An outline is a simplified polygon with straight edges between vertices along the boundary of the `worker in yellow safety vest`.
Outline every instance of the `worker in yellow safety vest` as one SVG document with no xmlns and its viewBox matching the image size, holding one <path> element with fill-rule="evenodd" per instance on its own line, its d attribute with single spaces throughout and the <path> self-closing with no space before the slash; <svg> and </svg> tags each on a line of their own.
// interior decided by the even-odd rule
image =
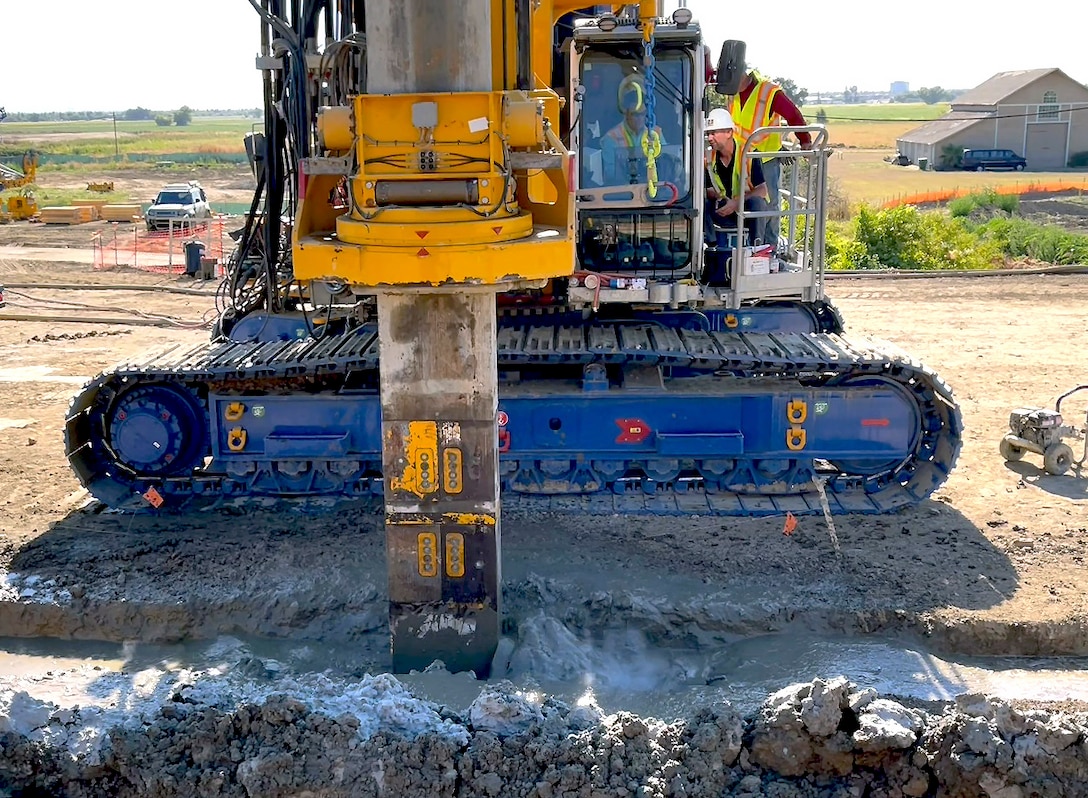
<svg viewBox="0 0 1088 798">
<path fill-rule="evenodd" d="M 704 208 L 704 230 L 706 242 L 710 245 L 707 255 L 707 273 L 710 284 L 726 284 L 725 262 L 732 247 L 755 243 L 758 218 L 754 217 L 745 220 L 747 243 L 742 235 L 740 242 L 734 238 L 740 234 L 737 213 L 740 207 L 741 187 L 744 180 L 744 211 L 759 211 L 766 207 L 767 188 L 760 159 L 741 159 L 740 154 L 740 140 L 729 112 L 722 108 L 712 109 L 703 125 L 709 149 L 706 167 L 706 202 Z"/>
<path fill-rule="evenodd" d="M 780 86 L 758 74 L 755 70 L 748 70 L 742 77 L 739 90 L 732 98 L 729 109 L 736 126 L 736 131 L 743 146 L 758 128 L 783 125 L 803 126 L 807 124 L 801 112 Z M 762 164 L 770 203 L 775 209 L 779 208 L 779 193 L 781 160 L 777 158 L 764 158 Z M 757 141 L 753 141 L 750 148 L 763 152 L 779 152 L 782 148 L 782 135 L 764 133 Z M 775 215 L 766 217 L 761 238 L 764 242 L 777 246 L 779 234 L 779 217 Z M 813 137 L 807 132 L 797 132 L 796 135 L 802 149 L 811 149 Z"/>
<path fill-rule="evenodd" d="M 602 138 L 602 163 L 605 185 L 635 184 L 647 181 L 646 168 L 647 156 L 643 146 L 643 137 L 646 132 L 646 89 L 641 75 L 631 74 L 622 81 L 618 89 L 618 109 L 625 115 L 622 121 L 607 131 Z M 665 144 L 660 128 L 655 126 L 661 146 Z"/>
</svg>

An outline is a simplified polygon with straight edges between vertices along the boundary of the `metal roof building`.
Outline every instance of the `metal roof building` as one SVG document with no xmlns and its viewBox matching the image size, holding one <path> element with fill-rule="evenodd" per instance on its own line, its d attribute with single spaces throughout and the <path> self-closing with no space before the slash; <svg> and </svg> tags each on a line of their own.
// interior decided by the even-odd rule
<svg viewBox="0 0 1088 798">
<path fill-rule="evenodd" d="M 1064 169 L 1074 154 L 1088 151 L 1088 88 L 1056 68 L 1000 72 L 952 101 L 950 113 L 940 119 L 925 123 L 897 139 L 897 150 L 915 164 L 922 157 L 939 168 L 954 168 L 960 153 L 966 148 L 1010 149 L 1026 157 L 1028 169 L 1042 171 Z"/>
</svg>

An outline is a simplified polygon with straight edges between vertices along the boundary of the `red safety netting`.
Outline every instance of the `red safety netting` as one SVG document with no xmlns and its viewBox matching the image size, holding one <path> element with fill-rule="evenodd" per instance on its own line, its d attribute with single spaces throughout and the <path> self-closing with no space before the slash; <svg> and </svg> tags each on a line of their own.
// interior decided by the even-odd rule
<svg viewBox="0 0 1088 798">
<path fill-rule="evenodd" d="M 192 270 L 187 258 L 191 245 L 196 242 L 203 246 L 194 250 L 200 253 L 202 266 L 209 266 L 215 277 L 223 276 L 226 258 L 234 243 L 228 233 L 241 225 L 238 219 L 220 215 L 196 223 L 179 225 L 165 230 L 148 231 L 143 223 L 114 222 L 94 235 L 92 239 L 95 254 L 94 269 L 132 268 L 155 273 L 182 274 Z"/>
</svg>

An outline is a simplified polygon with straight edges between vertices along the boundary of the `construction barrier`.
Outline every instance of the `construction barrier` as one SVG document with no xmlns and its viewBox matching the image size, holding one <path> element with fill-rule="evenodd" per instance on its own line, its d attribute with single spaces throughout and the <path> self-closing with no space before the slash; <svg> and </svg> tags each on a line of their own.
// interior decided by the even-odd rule
<svg viewBox="0 0 1088 798">
<path fill-rule="evenodd" d="M 225 272 L 226 257 L 234 243 L 228 234 L 243 223 L 238 218 L 220 215 L 204 220 L 172 226 L 166 230 L 148 231 L 142 222 L 114 222 L 92 236 L 95 270 L 131 268 L 154 273 L 171 274 L 182 274 L 186 272 L 186 244 L 199 241 L 203 246 L 203 259 L 215 277 L 222 277 Z"/>
<path fill-rule="evenodd" d="M 1016 183 L 983 187 L 946 189 L 896 197 L 886 201 L 879 208 L 888 209 L 904 205 L 923 205 L 944 203 L 957 198 L 992 191 L 998 194 L 1014 194 L 1018 195 L 1038 193 L 1052 194 L 1077 191 L 1078 192 L 1088 191 L 1088 178 L 1040 182 Z"/>
</svg>

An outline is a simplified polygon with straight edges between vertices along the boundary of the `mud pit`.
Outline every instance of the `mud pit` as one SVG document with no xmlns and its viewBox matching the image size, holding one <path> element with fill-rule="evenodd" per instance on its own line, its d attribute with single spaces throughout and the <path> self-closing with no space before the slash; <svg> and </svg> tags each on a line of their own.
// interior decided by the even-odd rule
<svg viewBox="0 0 1088 798">
<path fill-rule="evenodd" d="M 1007 466 L 996 452 L 1010 409 L 1024 404 L 1050 406 L 1059 393 L 1084 381 L 1086 275 L 925 280 L 835 280 L 830 293 L 852 333 L 888 338 L 925 361 L 950 382 L 964 411 L 965 443 L 957 469 L 932 501 L 888 517 L 838 516 L 832 533 L 822 518 L 805 516 L 792 536 L 782 535 L 782 519 L 503 517 L 504 597 L 509 626 L 491 684 L 437 670 L 396 680 L 387 675 L 383 534 L 372 507 L 340 503 L 227 503 L 194 517 L 102 512 L 82 491 L 63 458 L 63 419 L 70 396 L 97 370 L 165 343 L 201 341 L 206 330 L 47 321 L 71 313 L 117 317 L 130 307 L 197 326 L 214 304 L 214 286 L 132 272 L 92 273 L 87 265 L 23 260 L 2 249 L 0 281 L 9 286 L 5 313 L 40 315 L 43 321 L 0 321 L 0 564 L 6 571 L 0 590 L 0 792 L 64 795 L 988 796 L 992 798 L 1082 795 L 1088 782 L 1084 674 L 1088 478 L 1044 476 L 1036 456 Z M 0 227 L 0 244 L 62 245 L 91 230 L 22 225 Z M 104 284 L 202 288 L 188 294 L 12 287 L 17 284 Z M 980 661 L 999 677 L 980 682 L 969 667 Z M 1085 402 L 1078 401 L 1066 418 L 1083 423 Z M 1012 685 L 1012 669 L 1027 672 L 1027 688 Z"/>
</svg>

